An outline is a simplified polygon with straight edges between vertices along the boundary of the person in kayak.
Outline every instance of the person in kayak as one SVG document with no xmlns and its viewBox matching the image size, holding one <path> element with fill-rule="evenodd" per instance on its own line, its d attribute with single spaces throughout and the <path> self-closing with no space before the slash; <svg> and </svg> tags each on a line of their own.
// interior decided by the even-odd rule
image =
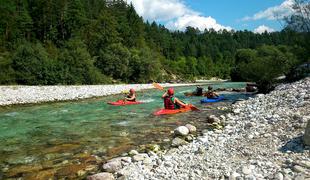
<svg viewBox="0 0 310 180">
<path fill-rule="evenodd" d="M 206 94 L 207 98 L 214 99 L 219 97 L 219 95 L 214 92 L 212 86 L 208 86 L 208 90 Z"/>
<path fill-rule="evenodd" d="M 125 101 L 129 101 L 134 102 L 136 101 L 136 94 L 134 89 L 130 89 L 129 92 L 129 94 L 125 97 Z"/>
<path fill-rule="evenodd" d="M 162 96 L 162 97 L 164 100 L 164 105 L 165 109 L 181 109 L 179 108 L 183 107 L 187 105 L 178 99 L 179 98 L 174 97 L 174 90 L 173 88 L 169 88 Z"/>
<path fill-rule="evenodd" d="M 202 96 L 203 94 L 203 89 L 199 84 L 196 88 L 196 92 L 195 90 L 194 95 L 198 96 Z"/>
</svg>

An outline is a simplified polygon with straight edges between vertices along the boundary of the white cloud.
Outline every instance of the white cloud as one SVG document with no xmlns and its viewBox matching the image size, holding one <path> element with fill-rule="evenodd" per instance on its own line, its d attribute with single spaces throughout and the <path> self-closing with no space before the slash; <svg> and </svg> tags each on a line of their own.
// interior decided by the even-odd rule
<svg viewBox="0 0 310 180">
<path fill-rule="evenodd" d="M 243 18 L 244 21 L 251 20 L 257 20 L 264 19 L 273 20 L 282 19 L 287 16 L 291 15 L 294 11 L 292 7 L 294 3 L 294 0 L 285 0 L 283 3 L 278 6 L 271 7 L 266 9 L 267 10 L 261 11 L 259 12 L 250 17 L 251 16 L 247 16 Z"/>
<path fill-rule="evenodd" d="M 167 24 L 167 28 L 174 30 L 184 30 L 189 26 L 195 27 L 202 31 L 206 29 L 210 29 L 212 28 L 217 31 L 222 30 L 220 29 L 232 30 L 232 28 L 230 27 L 226 27 L 217 23 L 215 19 L 209 16 L 210 17 L 206 17 L 198 15 L 185 15 L 183 16 L 178 18 L 177 20 L 168 22 Z"/>
<path fill-rule="evenodd" d="M 187 26 L 191 26 L 197 28 L 201 30 L 208 29 L 212 28 L 216 30 L 224 29 L 231 30 L 231 27 L 226 27 L 217 23 L 215 19 L 211 17 L 206 17 L 199 14 L 202 14 L 191 9 L 181 0 L 127 0 L 127 3 L 132 3 L 134 6 L 138 14 L 147 20 L 160 22 L 166 24 L 167 28 L 174 30 L 184 30 Z"/>
<path fill-rule="evenodd" d="M 271 33 L 269 32 L 274 32 L 275 30 L 267 26 L 263 25 L 262 25 L 258 27 L 254 30 L 254 33 L 258 33 L 261 34 L 265 32 Z"/>
<path fill-rule="evenodd" d="M 165 21 L 180 17 L 188 13 L 194 13 L 193 11 L 188 8 L 187 8 L 185 4 L 178 0 L 128 0 L 127 2 L 133 4 L 138 14 L 144 18 L 148 20 L 155 21 Z"/>
</svg>

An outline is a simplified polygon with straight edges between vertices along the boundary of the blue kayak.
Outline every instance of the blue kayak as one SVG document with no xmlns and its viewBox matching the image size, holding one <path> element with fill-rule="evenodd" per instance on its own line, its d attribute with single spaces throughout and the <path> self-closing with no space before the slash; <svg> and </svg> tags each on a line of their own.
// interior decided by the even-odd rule
<svg viewBox="0 0 310 180">
<path fill-rule="evenodd" d="M 220 96 L 216 98 L 207 98 L 201 99 L 201 103 L 211 103 L 218 102 L 222 100 L 224 100 L 224 96 Z"/>
</svg>

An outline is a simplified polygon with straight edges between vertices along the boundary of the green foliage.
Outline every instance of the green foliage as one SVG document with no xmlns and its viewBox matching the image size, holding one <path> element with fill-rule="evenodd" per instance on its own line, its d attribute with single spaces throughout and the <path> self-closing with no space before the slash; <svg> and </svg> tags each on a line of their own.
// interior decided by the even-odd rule
<svg viewBox="0 0 310 180">
<path fill-rule="evenodd" d="M 123 45 L 119 43 L 117 44 L 113 44 L 109 45 L 106 49 L 100 51 L 95 64 L 102 72 L 102 73 L 112 77 L 115 79 L 120 79 L 118 80 L 126 81 L 129 75 L 129 63 L 130 57 L 131 55 L 129 51 L 126 47 L 122 46 Z"/>
<path fill-rule="evenodd" d="M 222 30 L 218 32 L 212 29 L 201 32 L 197 28 L 187 27 L 185 32 L 177 31 L 170 31 L 162 25 L 151 22 L 145 22 L 136 12 L 133 5 L 121 0 L 114 0 L 110 1 L 104 0 L 55 0 L 51 1 L 37 0 L 33 1 L 25 0 L 12 1 L 8 0 L 2 0 L 0 4 L 0 84 L 88 84 L 109 83 L 112 79 L 127 82 L 143 82 L 169 80 L 176 77 L 186 79 L 193 80 L 197 77 L 209 77 L 232 78 L 233 80 L 266 79 L 293 69 L 300 64 L 307 62 L 310 55 L 310 36 L 303 26 L 297 26 L 300 28 L 287 28 L 280 32 L 257 34 L 250 31 L 230 31 Z M 266 75 L 262 72 L 255 74 L 243 69 L 263 69 L 270 75 Z M 293 27 L 306 19 L 299 19 L 290 22 Z M 282 66 L 278 69 L 272 69 L 277 65 Z M 294 61 L 296 56 L 299 61 Z M 271 66 L 265 69 L 266 65 Z M 303 0 L 299 2 L 307 2 Z"/>
<path fill-rule="evenodd" d="M 63 48 L 60 55 L 58 62 L 59 61 L 63 64 L 62 71 L 63 71 L 62 75 L 64 83 L 69 84 L 92 84 L 103 83 L 107 80 L 106 79 L 99 71 L 94 65 L 94 61 L 88 52 L 86 48 L 85 44 L 78 40 L 71 40 L 66 43 L 64 50 Z"/>
<path fill-rule="evenodd" d="M 157 53 L 152 52 L 152 50 L 148 48 L 145 48 L 140 50 L 138 49 L 132 49 L 131 52 L 131 56 L 130 65 L 131 73 L 130 78 L 129 76 L 131 82 L 136 82 L 145 83 L 151 81 L 157 81 L 161 80 L 161 72 L 160 55 L 156 54 Z"/>
<path fill-rule="evenodd" d="M 272 89 L 272 85 L 276 79 L 278 77 L 287 73 L 292 66 L 296 63 L 296 58 L 290 51 L 288 47 L 282 46 L 267 46 L 265 45 L 260 47 L 255 50 L 246 49 L 238 51 L 236 55 L 236 59 L 238 59 L 237 67 L 239 75 L 243 80 L 248 81 L 252 81 L 256 82 L 259 86 L 260 91 L 267 92 Z"/>
<path fill-rule="evenodd" d="M 15 80 L 15 76 L 14 71 L 12 67 L 12 58 L 10 56 L 9 52 L 0 52 L 0 70 L 1 68 L 0 75 L 0 84 L 14 84 Z"/>
</svg>

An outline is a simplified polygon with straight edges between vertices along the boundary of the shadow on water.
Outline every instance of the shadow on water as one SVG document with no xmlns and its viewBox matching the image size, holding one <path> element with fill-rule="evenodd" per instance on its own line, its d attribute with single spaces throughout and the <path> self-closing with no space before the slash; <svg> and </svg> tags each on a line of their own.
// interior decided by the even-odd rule
<svg viewBox="0 0 310 180">
<path fill-rule="evenodd" d="M 302 153 L 309 148 L 308 146 L 308 148 L 304 146 L 302 138 L 304 136 L 300 136 L 296 137 L 290 140 L 283 146 L 278 150 L 284 153 L 291 152 L 298 153 Z"/>
</svg>

